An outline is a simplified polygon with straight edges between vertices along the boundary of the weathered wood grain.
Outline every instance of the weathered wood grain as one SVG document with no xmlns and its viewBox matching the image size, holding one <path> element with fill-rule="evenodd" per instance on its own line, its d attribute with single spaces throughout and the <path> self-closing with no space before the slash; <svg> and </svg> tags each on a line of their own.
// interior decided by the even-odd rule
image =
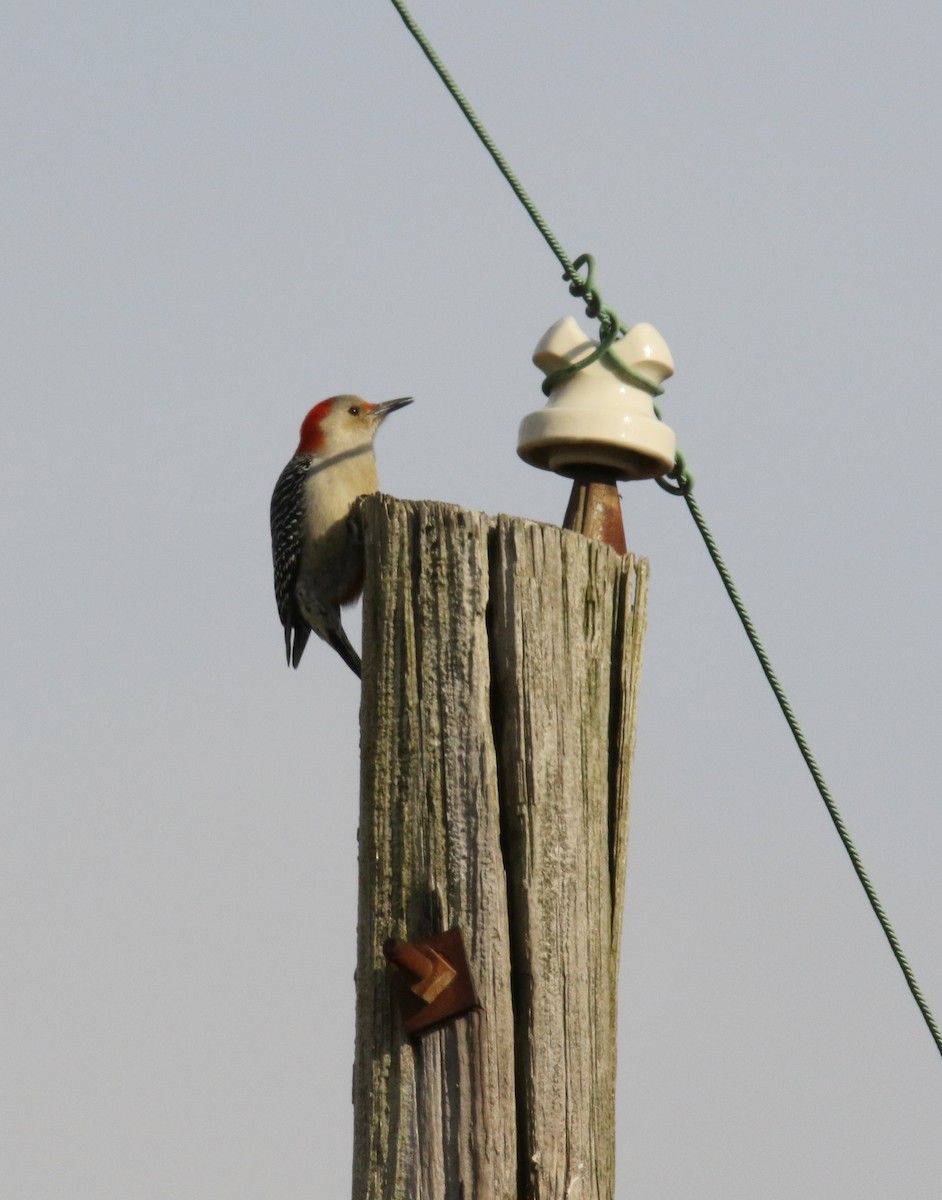
<svg viewBox="0 0 942 1200">
<path fill-rule="evenodd" d="M 486 517 L 438 505 L 407 505 L 376 498 L 364 523 L 368 583 L 364 600 L 364 679 L 361 720 L 360 916 L 359 920 L 354 1197 L 463 1200 L 515 1197 L 517 1173 L 512 1014 L 509 981 L 509 943 L 495 754 L 491 732 L 487 627 L 488 523 Z M 436 929 L 461 926 L 482 1010 L 410 1043 L 402 1035 L 380 948 L 387 935 L 415 938 Z"/>
<path fill-rule="evenodd" d="M 633 561 L 577 534 L 504 517 L 494 519 L 441 504 L 409 503 L 375 495 L 361 502 L 367 575 L 364 599 L 360 853 L 355 1104 L 354 1199 L 366 1200 L 610 1200 L 613 1195 L 616 980 L 627 839 L 628 793 L 644 610 L 646 572 Z M 454 925 L 462 927 L 482 1009 L 410 1043 L 404 1037 L 381 951 L 386 936 L 413 938 Z"/>
</svg>

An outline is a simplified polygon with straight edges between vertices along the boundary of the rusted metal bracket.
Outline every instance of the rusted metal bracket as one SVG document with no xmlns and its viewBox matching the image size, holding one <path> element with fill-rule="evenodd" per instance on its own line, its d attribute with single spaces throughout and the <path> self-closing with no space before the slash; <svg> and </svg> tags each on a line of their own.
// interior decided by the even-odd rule
<svg viewBox="0 0 942 1200">
<path fill-rule="evenodd" d="M 586 537 L 604 542 L 623 556 L 626 552 L 626 539 L 617 484 L 619 476 L 612 470 L 590 467 L 573 468 L 574 483 L 564 522 L 562 527 L 582 533 Z"/>
<path fill-rule="evenodd" d="M 460 929 L 453 929 L 412 942 L 390 937 L 383 945 L 384 957 L 395 967 L 399 985 L 399 1001 L 406 1035 L 413 1036 L 443 1022 L 480 1007 L 473 987 Z"/>
</svg>

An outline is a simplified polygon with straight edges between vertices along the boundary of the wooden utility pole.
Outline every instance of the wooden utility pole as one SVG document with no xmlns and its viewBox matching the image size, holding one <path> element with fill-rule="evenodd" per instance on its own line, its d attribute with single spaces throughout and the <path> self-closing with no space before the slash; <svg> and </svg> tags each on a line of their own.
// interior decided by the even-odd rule
<svg viewBox="0 0 942 1200">
<path fill-rule="evenodd" d="M 617 969 L 625 875 L 629 786 L 646 596 L 646 564 L 572 532 L 507 517 L 492 518 L 441 504 L 402 502 L 378 494 L 360 501 L 365 551 L 356 1061 L 353 1200 L 612 1200 L 614 1192 L 614 1107 Z M 423 939 L 456 926 L 461 932 L 479 1007 L 410 1039 L 403 1030 L 401 993 L 404 971 L 388 965 L 382 947 L 392 937 L 421 951 Z"/>
</svg>

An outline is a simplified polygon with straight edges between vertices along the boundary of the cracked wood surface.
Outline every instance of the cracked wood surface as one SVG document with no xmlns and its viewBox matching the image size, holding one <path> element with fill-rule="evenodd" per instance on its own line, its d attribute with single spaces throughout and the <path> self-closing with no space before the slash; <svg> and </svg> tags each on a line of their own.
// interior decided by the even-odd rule
<svg viewBox="0 0 942 1200">
<path fill-rule="evenodd" d="M 378 494 L 361 500 L 366 566 L 363 625 L 364 678 L 361 708 L 361 790 L 356 1053 L 354 1072 L 354 1200 L 611 1200 L 614 1193 L 614 1098 L 617 965 L 627 843 L 628 793 L 644 620 L 646 566 L 576 534 L 518 519 L 489 517 L 439 503 L 398 501 Z M 482 1009 L 411 1041 L 404 1037 L 381 946 L 388 936 L 414 938 L 460 925 Z"/>
</svg>

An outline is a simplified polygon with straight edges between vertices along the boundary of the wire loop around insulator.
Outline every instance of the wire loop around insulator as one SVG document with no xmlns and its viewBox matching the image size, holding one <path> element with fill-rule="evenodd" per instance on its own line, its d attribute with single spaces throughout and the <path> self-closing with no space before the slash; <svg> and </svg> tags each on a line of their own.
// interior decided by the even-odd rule
<svg viewBox="0 0 942 1200">
<path fill-rule="evenodd" d="M 566 271 L 563 278 L 569 281 L 569 290 L 571 294 L 585 300 L 586 314 L 591 318 L 599 317 L 602 310 L 602 299 L 595 286 L 595 257 L 587 252 L 574 259 L 572 272 Z M 586 274 L 584 280 L 576 273 L 586 267 Z M 609 309 L 608 311 L 618 320 L 614 310 Z"/>
<path fill-rule="evenodd" d="M 553 389 L 558 387 L 567 380 L 606 354 L 617 337 L 619 331 L 616 319 L 616 323 L 610 323 L 607 329 L 601 326 L 600 331 L 602 338 L 600 343 L 594 350 L 578 361 L 567 365 L 549 373 L 544 380 L 541 386 L 544 394 L 549 396 Z"/>
<path fill-rule="evenodd" d="M 685 456 L 678 449 L 675 454 L 675 461 L 672 470 L 662 477 L 658 477 L 654 480 L 662 489 L 670 494 L 678 496 L 687 496 L 692 493 L 694 484 L 694 476 L 687 468 Z M 665 482 L 670 479 L 675 480 L 674 484 Z"/>
<path fill-rule="evenodd" d="M 597 349 L 578 361 L 549 374 L 541 385 L 545 396 L 575 374 L 607 354 L 618 373 L 634 386 L 654 397 L 663 394 L 663 389 L 640 374 L 620 358 L 615 347 L 620 337 L 628 332 L 628 328 L 621 320 L 614 308 L 604 303 L 595 282 L 596 265 L 594 256 L 586 252 L 575 259 L 571 270 L 567 267 L 562 277 L 569 282 L 569 293 L 584 300 L 586 315 L 599 321 L 600 342 Z M 585 266 L 585 278 L 577 274 Z"/>
</svg>

